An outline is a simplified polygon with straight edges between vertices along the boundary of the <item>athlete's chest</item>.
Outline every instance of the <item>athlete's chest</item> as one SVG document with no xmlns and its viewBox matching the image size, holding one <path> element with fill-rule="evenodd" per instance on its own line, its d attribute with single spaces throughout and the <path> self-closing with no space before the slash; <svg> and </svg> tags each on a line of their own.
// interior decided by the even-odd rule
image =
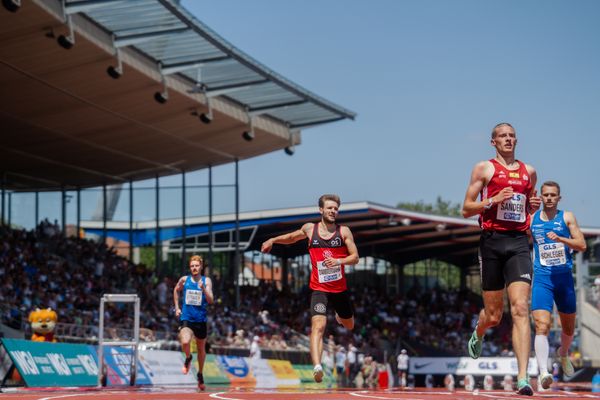
<svg viewBox="0 0 600 400">
<path fill-rule="evenodd" d="M 490 185 L 494 186 L 503 187 L 511 186 L 513 190 L 518 191 L 518 189 L 524 190 L 528 188 L 530 184 L 530 179 L 529 175 L 525 169 L 523 168 L 516 170 L 509 170 L 502 168 L 498 168 L 500 169 L 495 170 L 492 177 L 490 181 Z"/>
</svg>

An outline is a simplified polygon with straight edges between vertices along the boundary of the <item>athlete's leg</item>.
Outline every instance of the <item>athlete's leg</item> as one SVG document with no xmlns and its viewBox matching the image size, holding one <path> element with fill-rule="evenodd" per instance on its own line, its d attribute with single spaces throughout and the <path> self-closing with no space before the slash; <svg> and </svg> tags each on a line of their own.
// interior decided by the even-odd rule
<svg viewBox="0 0 600 400">
<path fill-rule="evenodd" d="M 329 301 L 328 293 L 320 291 L 313 291 L 311 294 L 311 323 L 310 348 L 311 358 L 314 366 L 313 373 L 314 379 L 318 384 L 322 381 L 324 373 L 321 362 L 323 347 L 323 339 L 327 317 L 327 305 Z"/>
<path fill-rule="evenodd" d="M 532 311 L 533 316 L 535 323 L 535 331 L 534 348 L 539 370 L 539 377 L 538 379 L 542 388 L 547 389 L 553 384 L 553 377 L 548 371 L 548 363 L 549 351 L 548 334 L 550 329 L 551 319 L 550 311 L 538 309 Z"/>
<path fill-rule="evenodd" d="M 196 340 L 197 348 L 198 373 L 203 373 L 203 369 L 205 361 L 206 355 L 206 338 L 202 339 L 197 338 Z"/>
<path fill-rule="evenodd" d="M 517 359 L 518 369 L 518 379 L 527 379 L 527 368 L 531 345 L 530 330 L 529 310 L 530 284 L 522 281 L 514 281 L 508 287 L 508 296 L 511 308 L 511 313 L 513 321 L 512 336 L 513 348 Z"/>
<path fill-rule="evenodd" d="M 316 315 L 311 318 L 310 350 L 311 357 L 314 367 L 313 373 L 316 383 L 321 383 L 323 376 L 323 370 L 321 365 L 321 361 L 323 348 L 323 339 L 326 323 L 326 316 L 322 315 Z"/>
<path fill-rule="evenodd" d="M 203 376 L 203 369 L 205 361 L 206 355 L 206 338 L 202 339 L 196 338 L 197 349 L 198 369 L 198 373 L 197 377 L 198 381 L 198 389 L 204 391 L 205 387 Z"/>
<path fill-rule="evenodd" d="M 190 352 L 190 346 L 191 340 L 193 336 L 193 331 L 189 327 L 185 326 L 180 328 L 179 336 L 183 352 L 184 352 L 186 357 L 184 363 L 182 370 L 183 373 L 186 374 L 189 372 L 190 364 L 191 364 L 192 356 Z"/>
<path fill-rule="evenodd" d="M 332 304 L 334 308 L 336 321 L 347 329 L 351 331 L 354 327 L 354 310 L 350 296 L 347 290 L 343 292 L 339 293 L 331 296 Z"/>
<path fill-rule="evenodd" d="M 311 318 L 311 326 L 310 343 L 311 357 L 312 361 L 315 366 L 320 364 L 321 362 L 323 347 L 323 337 L 325 329 L 326 323 L 326 316 L 316 315 Z"/>
<path fill-rule="evenodd" d="M 485 308 L 480 311 L 479 318 L 476 329 L 477 335 L 479 338 L 483 337 L 487 329 L 498 325 L 501 320 L 504 306 L 503 299 L 504 290 L 496 290 L 492 291 L 483 291 L 482 295 Z"/>
<path fill-rule="evenodd" d="M 183 352 L 185 353 L 186 357 L 190 357 L 190 345 L 193 334 L 192 330 L 188 327 L 182 327 L 179 333 L 180 340 Z"/>
<path fill-rule="evenodd" d="M 559 312 L 562 327 L 561 340 L 561 346 L 558 350 L 559 359 L 563 370 L 563 374 L 568 377 L 572 376 L 574 373 L 574 369 L 569 357 L 569 349 L 573 339 L 575 325 L 576 313 L 565 313 Z"/>
<path fill-rule="evenodd" d="M 549 352 L 548 335 L 550 330 L 551 320 L 551 315 L 554 305 L 554 297 L 553 286 L 549 276 L 540 273 L 535 276 L 532 284 L 531 307 L 535 325 L 535 335 L 534 346 L 540 374 L 542 379 L 544 374 L 550 377 L 545 379 L 548 381 L 552 379 L 548 371 L 548 360 Z M 553 382 L 545 382 L 548 386 Z M 544 387 L 544 382 L 542 382 L 542 387 Z"/>
</svg>

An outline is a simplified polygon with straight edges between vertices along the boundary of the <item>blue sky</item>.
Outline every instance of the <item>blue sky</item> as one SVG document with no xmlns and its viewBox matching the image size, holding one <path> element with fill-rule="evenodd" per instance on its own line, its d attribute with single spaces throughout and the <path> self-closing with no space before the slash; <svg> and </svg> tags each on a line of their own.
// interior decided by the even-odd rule
<svg viewBox="0 0 600 400">
<path fill-rule="evenodd" d="M 491 128 L 499 121 L 509 121 L 517 128 L 517 157 L 537 168 L 539 181 L 554 180 L 561 184 L 563 193 L 562 208 L 573 211 L 582 226 L 600 227 L 598 207 L 600 196 L 600 0 L 565 1 L 541 0 L 518 1 L 458 0 L 320 0 L 287 1 L 277 0 L 182 0 L 182 4 L 198 18 L 238 48 L 285 77 L 326 98 L 358 113 L 357 120 L 338 122 L 303 130 L 302 143 L 291 158 L 281 151 L 240 162 L 241 210 L 245 211 L 313 205 L 321 193 L 339 193 L 343 202 L 368 201 L 394 206 L 399 202 L 434 202 L 437 196 L 461 204 L 474 163 L 495 156 L 489 141 Z M 33 195 L 19 193 L 12 220 L 28 227 L 33 226 Z M 171 189 L 162 192 L 161 218 L 180 217 L 179 190 Z M 135 220 L 151 220 L 155 217 L 153 192 L 145 191 L 146 197 L 135 195 Z M 191 189 L 189 194 L 188 215 L 206 215 L 206 189 Z M 41 215 L 59 218 L 60 198 L 59 194 L 40 194 Z M 220 187 L 215 194 L 215 213 L 233 211 L 233 189 Z M 95 208 L 99 192 L 90 190 L 83 196 L 83 218 L 88 220 Z M 214 169 L 214 183 L 233 184 L 232 164 Z M 128 220 L 128 196 L 123 195 L 114 219 Z M 188 185 L 206 184 L 206 170 L 188 174 Z M 181 184 L 181 177 L 161 178 L 161 187 Z M 68 222 L 75 222 L 75 200 L 68 204 Z M 136 186 L 153 186 L 153 181 L 139 182 Z"/>
<path fill-rule="evenodd" d="M 495 154 L 488 141 L 491 128 L 499 121 L 509 121 L 516 127 L 518 136 L 517 157 L 537 167 L 539 180 L 558 180 L 563 190 L 562 208 L 574 211 L 582 226 L 600 226 L 600 215 L 594 207 L 600 197 L 598 154 L 600 149 L 600 1 L 394 1 L 310 0 L 297 2 L 274 0 L 185 0 L 181 3 L 202 21 L 244 52 L 296 83 L 358 113 L 357 121 L 344 121 L 302 131 L 303 143 L 291 158 L 282 151 L 240 162 L 241 204 L 243 211 L 309 205 L 323 192 L 336 192 L 345 202 L 366 200 L 391 205 L 404 201 L 434 202 L 438 195 L 454 202 L 462 202 L 472 165 Z"/>
</svg>

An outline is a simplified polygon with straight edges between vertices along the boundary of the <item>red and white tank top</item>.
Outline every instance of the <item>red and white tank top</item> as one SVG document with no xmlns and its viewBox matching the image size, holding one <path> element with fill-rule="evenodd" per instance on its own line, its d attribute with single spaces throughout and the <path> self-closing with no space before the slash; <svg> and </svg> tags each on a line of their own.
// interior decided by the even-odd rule
<svg viewBox="0 0 600 400">
<path fill-rule="evenodd" d="M 532 188 L 529 174 L 524 163 L 518 161 L 519 168 L 511 171 L 494 159 L 491 159 L 494 169 L 494 173 L 490 181 L 482 190 L 480 194 L 482 201 L 492 197 L 499 193 L 505 187 L 511 186 L 514 191 L 513 197 L 493 206 L 489 209 L 484 210 L 480 215 L 479 221 L 480 225 L 483 230 L 505 231 L 527 231 L 530 221 L 530 217 L 527 211 L 528 197 Z"/>
<path fill-rule="evenodd" d="M 328 257 L 338 259 L 347 257 L 349 253 L 341 234 L 341 226 L 337 225 L 333 235 L 327 239 L 322 238 L 319 234 L 319 229 L 318 224 L 314 224 L 312 234 L 308 245 L 312 268 L 310 282 L 310 289 L 315 290 L 337 293 L 347 290 L 344 264 L 332 267 L 326 267 L 322 262 Z"/>
</svg>

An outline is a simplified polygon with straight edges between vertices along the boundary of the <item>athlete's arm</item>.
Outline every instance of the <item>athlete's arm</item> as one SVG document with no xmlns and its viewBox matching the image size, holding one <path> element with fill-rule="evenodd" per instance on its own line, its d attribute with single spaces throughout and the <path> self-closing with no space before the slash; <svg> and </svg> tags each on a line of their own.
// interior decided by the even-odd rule
<svg viewBox="0 0 600 400">
<path fill-rule="evenodd" d="M 480 201 L 476 199 L 483 188 L 490 180 L 493 173 L 492 167 L 488 161 L 482 161 L 475 165 L 473 169 L 465 197 L 462 210 L 463 217 L 468 218 L 475 215 L 481 214 L 486 208 L 499 203 L 506 199 L 511 198 L 513 193 L 512 187 L 506 187 L 493 197 Z"/>
<path fill-rule="evenodd" d="M 573 250 L 582 252 L 585 251 L 587 247 L 585 239 L 579 227 L 576 219 L 573 213 L 565 210 L 564 215 L 564 220 L 568 227 L 570 232 L 571 238 L 567 238 L 558 236 L 555 232 L 548 232 L 547 237 L 554 241 L 563 243 Z"/>
<path fill-rule="evenodd" d="M 314 224 L 312 223 L 305 224 L 299 229 L 295 231 L 269 239 L 262 244 L 261 248 L 261 252 L 265 253 L 269 253 L 271 251 L 273 244 L 291 244 L 303 239 L 307 239 L 309 236 Z"/>
<path fill-rule="evenodd" d="M 541 205 L 542 201 L 541 197 L 538 196 L 536 187 L 537 179 L 537 173 L 535 169 L 530 165 L 526 164 L 526 168 L 528 172 L 530 179 L 532 189 L 529 194 L 527 210 L 529 214 L 533 214 L 538 211 Z"/>
<path fill-rule="evenodd" d="M 347 248 L 349 255 L 343 258 L 336 259 L 332 258 L 326 258 L 323 262 L 324 266 L 330 267 L 338 265 L 354 265 L 358 263 L 359 259 L 358 251 L 351 232 L 349 228 L 343 225 L 340 230 L 341 235 Z"/>
<path fill-rule="evenodd" d="M 178 282 L 175 286 L 174 289 L 173 294 L 175 313 L 176 317 L 179 317 L 181 313 L 181 310 L 179 306 L 179 293 L 183 288 L 185 281 L 186 277 L 185 276 L 180 278 Z"/>
<path fill-rule="evenodd" d="M 205 283 L 203 286 L 204 293 L 209 304 L 213 304 L 214 302 L 214 298 L 212 288 L 212 282 L 211 278 L 207 277 L 205 279 Z"/>
</svg>

